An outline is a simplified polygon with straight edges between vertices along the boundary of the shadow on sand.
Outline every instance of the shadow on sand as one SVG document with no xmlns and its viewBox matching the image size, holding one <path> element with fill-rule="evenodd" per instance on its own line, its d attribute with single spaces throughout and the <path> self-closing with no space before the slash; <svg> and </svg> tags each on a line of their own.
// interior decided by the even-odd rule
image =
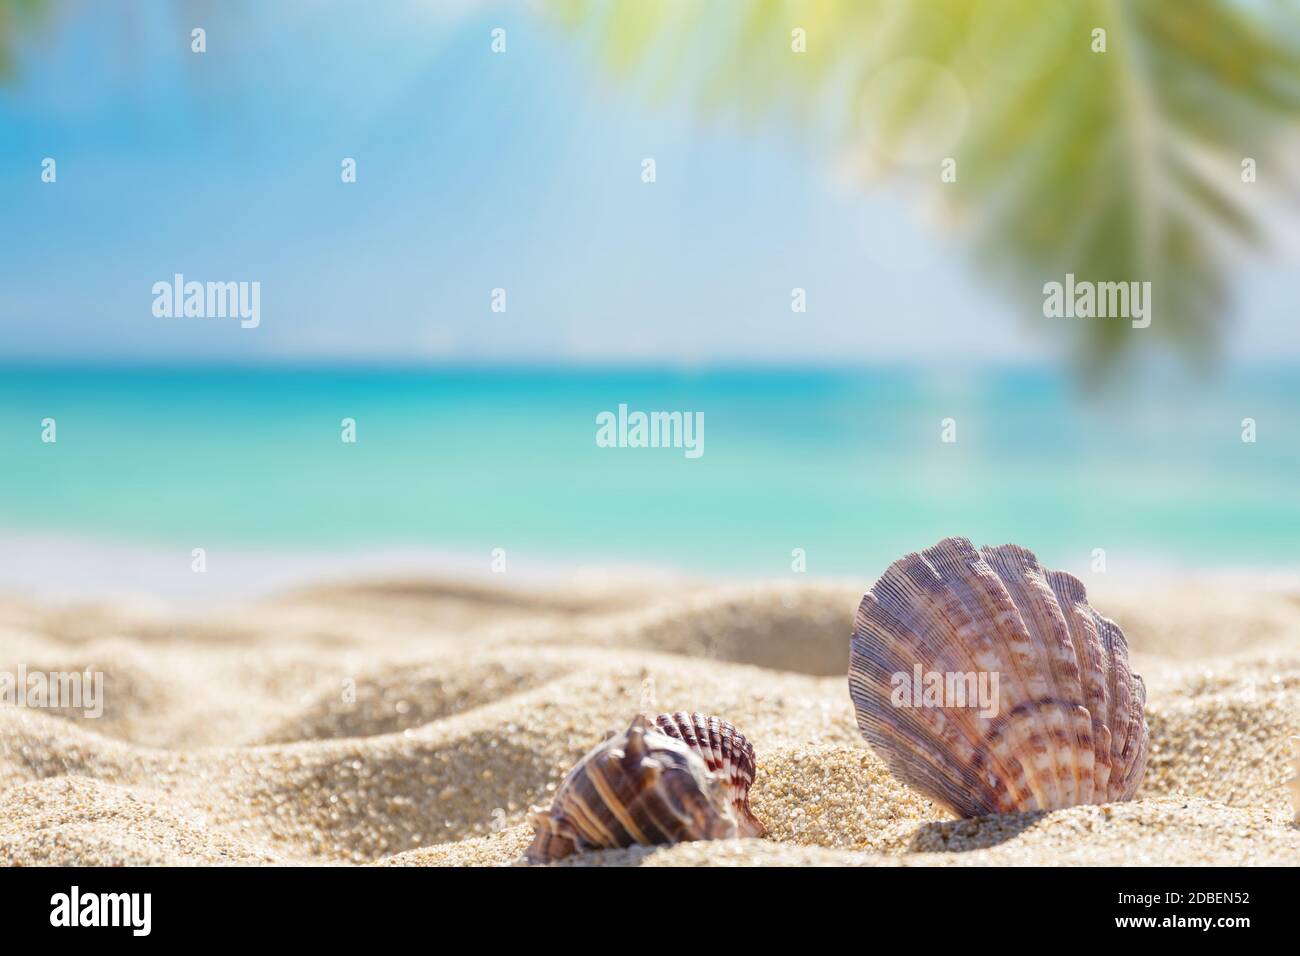
<svg viewBox="0 0 1300 956">
<path fill-rule="evenodd" d="M 936 821 L 922 825 L 913 834 L 908 845 L 908 853 L 940 852 L 965 852 L 992 847 L 1013 839 L 1032 827 L 1047 816 L 1047 811 L 1001 814 L 969 819 Z"/>
</svg>

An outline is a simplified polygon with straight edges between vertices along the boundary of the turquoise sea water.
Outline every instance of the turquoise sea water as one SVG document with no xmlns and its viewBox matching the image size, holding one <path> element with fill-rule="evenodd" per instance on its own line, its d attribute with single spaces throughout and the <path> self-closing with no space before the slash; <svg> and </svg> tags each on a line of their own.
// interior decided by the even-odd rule
<svg viewBox="0 0 1300 956">
<path fill-rule="evenodd" d="M 944 372 L 897 369 L 754 371 L 343 369 L 50 369 L 0 368 L 0 533 L 50 533 L 145 545 L 317 551 L 416 546 L 486 557 L 493 548 L 568 561 L 650 564 L 721 574 L 788 575 L 793 548 L 805 549 L 808 574 L 875 575 L 892 559 L 955 532 L 984 543 L 1023 542 L 1056 566 L 1085 570 L 1095 548 L 1104 548 L 1111 571 L 1153 562 L 1218 567 L 1300 564 L 1300 373 L 1278 368 L 1236 372 L 1206 386 L 1124 389 L 1104 400 L 1086 399 L 1054 372 L 1027 370 Z M 599 448 L 595 416 L 622 403 L 634 409 L 704 412 L 704 455 L 692 461 L 679 449 Z M 357 444 L 340 441 L 340 420 L 357 420 Z M 57 444 L 41 443 L 41 420 L 57 421 Z M 1259 440 L 1243 443 L 1241 420 L 1255 418 Z M 940 441 L 944 418 L 956 420 L 956 443 Z"/>
</svg>

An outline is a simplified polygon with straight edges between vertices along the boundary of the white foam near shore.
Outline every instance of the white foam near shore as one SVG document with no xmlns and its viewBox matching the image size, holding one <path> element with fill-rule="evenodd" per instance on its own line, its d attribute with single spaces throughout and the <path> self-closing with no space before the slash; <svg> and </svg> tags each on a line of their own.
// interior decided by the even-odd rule
<svg viewBox="0 0 1300 956">
<path fill-rule="evenodd" d="M 640 582 L 656 588 L 685 581 L 681 574 L 665 569 L 632 564 L 598 565 L 537 557 L 520 550 L 506 554 L 504 573 L 493 570 L 494 555 L 406 547 L 324 550 L 290 550 L 206 547 L 203 573 L 195 573 L 191 547 L 123 543 L 86 537 L 6 532 L 0 536 L 0 594 L 24 595 L 50 603 L 115 600 L 139 606 L 196 610 L 253 600 L 305 586 L 364 579 L 380 581 L 418 576 L 442 580 L 530 589 L 600 590 Z"/>
<path fill-rule="evenodd" d="M 204 573 L 194 573 L 191 547 L 125 542 L 94 537 L 7 531 L 0 533 L 0 594 L 23 595 L 49 602 L 120 600 L 138 604 L 194 610 L 252 600 L 298 588 L 332 582 L 382 581 L 414 577 L 531 590 L 595 591 L 632 588 L 660 591 L 675 587 L 690 589 L 702 584 L 744 583 L 724 575 L 704 577 L 667 567 L 617 559 L 594 563 L 512 548 L 506 559 L 505 574 L 493 570 L 493 553 L 395 546 L 342 549 L 206 548 Z M 1123 569 L 1101 574 L 1078 572 L 1092 592 L 1126 597 L 1148 590 L 1201 584 L 1220 590 L 1300 594 L 1300 567 L 1234 567 L 1190 569 L 1167 560 L 1129 558 Z M 864 568 L 861 575 L 818 579 L 824 582 L 866 587 L 885 569 L 881 567 Z M 807 580 L 805 575 L 793 573 L 783 579 L 794 584 Z"/>
</svg>

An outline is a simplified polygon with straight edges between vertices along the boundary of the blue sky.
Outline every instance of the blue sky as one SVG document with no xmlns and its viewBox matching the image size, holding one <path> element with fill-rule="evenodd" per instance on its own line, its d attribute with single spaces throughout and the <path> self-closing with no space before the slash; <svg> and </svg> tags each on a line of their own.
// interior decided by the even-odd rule
<svg viewBox="0 0 1300 956">
<path fill-rule="evenodd" d="M 776 114 L 753 124 L 702 122 L 683 100 L 659 103 L 604 71 L 585 38 L 569 34 L 537 5 L 458 2 L 361 5 L 280 3 L 57 5 L 52 20 L 23 43 L 18 77 L 0 92 L 0 214 L 6 241 L 0 264 L 0 359 L 133 361 L 426 360 L 579 362 L 924 361 L 940 356 L 1017 362 L 1053 356 L 1058 344 L 1030 333 L 1027 320 L 970 274 L 964 251 L 925 223 L 910 200 L 884 190 L 864 195 L 837 181 L 834 151 L 789 129 Z M 1239 359 L 1300 355 L 1289 269 L 1272 261 L 1242 273 L 1237 324 L 1227 348 Z M 232 323 L 161 320 L 151 314 L 151 285 L 178 272 L 197 280 L 258 280 L 262 287 L 262 324 L 255 332 Z M 488 35 L 495 25 L 508 29 L 509 53 L 492 55 Z M 189 29 L 207 28 L 208 53 L 189 53 Z M 340 183 L 340 159 L 357 159 L 359 183 Z M 658 183 L 640 182 L 640 161 L 649 155 L 657 161 Z M 808 313 L 789 311 L 793 286 L 808 289 Z M 39 181 L 44 156 L 58 159 L 58 184 Z M 490 290 L 508 289 L 508 313 L 489 311 Z"/>
</svg>

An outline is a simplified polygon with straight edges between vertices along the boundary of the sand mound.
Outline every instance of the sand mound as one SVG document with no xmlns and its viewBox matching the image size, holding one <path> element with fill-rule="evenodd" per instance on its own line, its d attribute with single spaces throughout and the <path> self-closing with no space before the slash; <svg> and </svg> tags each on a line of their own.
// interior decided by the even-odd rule
<svg viewBox="0 0 1300 956">
<path fill-rule="evenodd" d="M 88 616 L 16 602 L 0 605 L 1 669 L 101 670 L 106 674 L 104 714 L 0 707 L 0 862 L 14 864 L 297 863 L 516 864 L 531 838 L 528 806 L 549 803 L 560 778 L 585 751 L 639 710 L 702 710 L 728 716 L 755 742 L 759 762 L 751 805 L 770 828 L 770 839 L 594 853 L 567 862 L 573 865 L 1275 863 L 1300 860 L 1300 828 L 1293 825 L 1284 787 L 1285 737 L 1300 732 L 1300 609 L 1292 598 L 1266 593 L 1254 605 L 1236 593 L 1239 627 L 1203 607 L 1221 598 L 1201 586 L 1150 599 L 1163 610 L 1158 625 L 1117 601 L 1149 691 L 1152 755 L 1140 799 L 1128 804 L 958 822 L 892 777 L 857 735 L 842 673 L 857 591 L 830 585 L 773 585 L 652 593 L 540 596 L 419 581 L 307 591 L 218 616 L 169 618 L 155 609 L 95 607 Z M 1196 654 L 1170 647 L 1176 633 L 1190 634 Z"/>
<path fill-rule="evenodd" d="M 4 828 L 0 835 L 0 856 L 7 865 L 147 865 L 258 864 L 290 861 L 286 856 L 210 827 L 202 816 L 190 816 L 162 805 L 133 788 L 121 787 L 78 776 L 57 776 L 11 788 L 3 794 Z"/>
</svg>

